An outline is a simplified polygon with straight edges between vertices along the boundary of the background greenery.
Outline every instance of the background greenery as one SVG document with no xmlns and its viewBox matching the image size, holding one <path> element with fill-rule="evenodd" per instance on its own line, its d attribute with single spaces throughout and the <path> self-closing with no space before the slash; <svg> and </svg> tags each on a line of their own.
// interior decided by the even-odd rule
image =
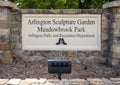
<svg viewBox="0 0 120 85">
<path fill-rule="evenodd" d="M 34 8 L 35 9 L 82 9 L 97 8 L 102 8 L 102 5 L 108 1 L 109 0 L 84 0 L 84 3 L 81 2 L 81 0 L 9 0 L 11 1 L 15 3 L 16 3 L 19 8 L 28 9 L 29 8 L 30 9 Z"/>
</svg>

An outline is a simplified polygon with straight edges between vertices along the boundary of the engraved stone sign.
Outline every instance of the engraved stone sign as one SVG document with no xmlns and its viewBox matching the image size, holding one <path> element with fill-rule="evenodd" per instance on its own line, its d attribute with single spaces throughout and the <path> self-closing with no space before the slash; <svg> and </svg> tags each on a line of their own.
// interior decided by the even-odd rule
<svg viewBox="0 0 120 85">
<path fill-rule="evenodd" d="M 22 17 L 22 48 L 26 50 L 100 50 L 101 48 L 101 37 L 100 39 L 101 33 L 101 15 L 99 14 L 79 14 L 81 15 L 73 14 L 74 15 L 66 14 L 56 14 L 58 15 L 50 14 L 23 14 Z"/>
</svg>

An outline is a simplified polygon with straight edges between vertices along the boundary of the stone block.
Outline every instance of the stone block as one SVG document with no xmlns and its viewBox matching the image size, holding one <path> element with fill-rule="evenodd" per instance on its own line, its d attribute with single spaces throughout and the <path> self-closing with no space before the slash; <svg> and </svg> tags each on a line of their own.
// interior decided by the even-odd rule
<svg viewBox="0 0 120 85">
<path fill-rule="evenodd" d="M 18 84 L 21 85 L 31 85 L 23 80 L 20 80 L 22 81 Z"/>
<path fill-rule="evenodd" d="M 5 85 L 8 81 L 10 79 L 0 79 L 0 85 Z"/>
<path fill-rule="evenodd" d="M 120 29 L 116 29 L 115 31 L 114 29 L 114 36 L 116 37 L 120 37 Z"/>
<path fill-rule="evenodd" d="M 19 85 L 19 84 L 21 80 L 22 79 L 10 79 L 7 83 L 7 85 Z"/>
<path fill-rule="evenodd" d="M 0 13 L 0 20 L 6 20 L 7 22 L 8 18 L 8 14 Z"/>
<path fill-rule="evenodd" d="M 16 47 L 13 49 L 20 50 L 22 49 L 22 44 L 20 43 L 16 43 L 14 46 Z"/>
<path fill-rule="evenodd" d="M 56 79 L 48 79 L 48 82 L 47 80 L 46 85 L 63 85 L 63 84 L 60 80 Z"/>
<path fill-rule="evenodd" d="M 108 20 L 103 20 L 102 23 L 102 30 L 107 29 L 109 27 L 109 23 Z"/>
<path fill-rule="evenodd" d="M 0 13 L 9 14 L 10 13 L 10 9 L 6 7 L 2 7 Z"/>
<path fill-rule="evenodd" d="M 111 82 L 115 85 L 120 85 L 120 78 L 110 78 Z"/>
<path fill-rule="evenodd" d="M 104 78 L 100 79 L 104 82 L 104 85 L 113 85 L 111 81 L 108 79 Z"/>
<path fill-rule="evenodd" d="M 113 66 L 118 65 L 120 65 L 120 59 L 119 59 L 115 58 L 117 59 L 112 59 L 112 64 Z"/>
<path fill-rule="evenodd" d="M 116 24 L 117 24 L 116 29 L 120 29 L 120 21 L 117 21 Z"/>
<path fill-rule="evenodd" d="M 0 43 L 3 44 L 8 43 L 10 41 L 10 37 L 8 36 L 3 35 L 1 36 L 0 37 Z"/>
<path fill-rule="evenodd" d="M 112 50 L 113 48 L 113 53 L 115 53 L 120 54 L 120 46 L 118 45 L 113 45 Z"/>
<path fill-rule="evenodd" d="M 120 14 L 120 7 L 119 7 L 117 8 L 116 9 L 116 13 Z"/>
<path fill-rule="evenodd" d="M 117 26 L 116 22 L 112 22 L 111 25 L 112 28 L 116 28 Z"/>
<path fill-rule="evenodd" d="M 21 34 L 21 29 L 17 28 L 16 29 L 12 29 L 12 35 L 16 36 L 20 36 Z"/>
<path fill-rule="evenodd" d="M 21 14 L 17 13 L 15 13 L 11 14 L 11 17 L 10 17 L 12 21 L 17 22 L 21 22 Z"/>
<path fill-rule="evenodd" d="M 26 82 L 30 84 L 30 85 L 37 82 L 37 79 L 36 78 L 30 79 L 32 78 L 26 78 L 24 82 Z"/>
<path fill-rule="evenodd" d="M 95 56 L 88 56 L 90 57 L 86 57 L 87 62 L 89 62 L 94 63 L 95 59 Z"/>
<path fill-rule="evenodd" d="M 0 44 L 0 51 L 5 51 L 10 50 L 10 45 L 8 44 Z"/>
<path fill-rule="evenodd" d="M 104 14 L 102 14 L 102 21 L 106 21 L 107 19 L 106 15 Z"/>
<path fill-rule="evenodd" d="M 87 79 L 89 81 L 90 85 L 104 85 L 104 82 L 100 79 L 96 78 L 92 79 L 93 78 L 89 79 L 91 78 Z"/>
<path fill-rule="evenodd" d="M 120 53 L 113 53 L 112 58 L 119 58 L 120 60 Z"/>
<path fill-rule="evenodd" d="M 53 14 L 59 14 L 60 12 L 60 10 L 58 9 L 54 10 L 50 10 L 50 13 Z"/>
<path fill-rule="evenodd" d="M 66 57 L 71 57 L 72 58 L 76 57 L 76 52 L 74 51 L 66 51 L 65 53 Z"/>
<path fill-rule="evenodd" d="M 0 29 L 4 29 L 11 28 L 12 27 L 12 23 L 10 21 L 0 20 Z"/>
<path fill-rule="evenodd" d="M 0 35 L 10 35 L 10 29 L 0 29 Z"/>
<path fill-rule="evenodd" d="M 108 38 L 108 34 L 104 33 L 102 33 L 102 37 L 101 35 L 102 40 L 107 40 Z"/>
<path fill-rule="evenodd" d="M 50 51 L 43 51 L 41 52 L 42 56 L 47 57 L 51 57 L 52 56 L 52 52 Z"/>
<path fill-rule="evenodd" d="M 73 9 L 65 9 L 60 11 L 64 12 L 62 13 L 65 14 L 76 14 L 77 12 L 77 10 Z"/>
<path fill-rule="evenodd" d="M 40 78 L 40 80 L 36 81 L 40 84 L 44 84 L 48 81 L 47 80 L 46 78 Z"/>
<path fill-rule="evenodd" d="M 0 57 L 1 55 L 0 60 L 2 63 L 12 63 L 13 61 L 13 53 L 10 49 L 10 51 L 0 51 Z"/>
<path fill-rule="evenodd" d="M 81 79 L 70 79 L 69 81 L 69 85 L 89 85 L 89 82 L 87 80 Z"/>
</svg>

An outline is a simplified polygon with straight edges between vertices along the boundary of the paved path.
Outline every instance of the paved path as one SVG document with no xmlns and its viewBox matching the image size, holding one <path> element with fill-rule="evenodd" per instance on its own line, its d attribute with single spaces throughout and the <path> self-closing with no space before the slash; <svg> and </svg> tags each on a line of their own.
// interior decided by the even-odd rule
<svg viewBox="0 0 120 85">
<path fill-rule="evenodd" d="M 120 85 L 120 78 L 112 78 L 108 79 L 104 78 L 101 79 L 97 78 L 93 79 L 89 78 L 87 80 L 83 79 L 69 79 L 71 80 L 66 79 L 62 79 L 61 81 L 57 79 L 47 79 L 43 78 L 37 79 L 33 78 L 35 79 L 26 78 L 25 80 L 18 79 L 16 78 L 12 79 L 0 79 L 0 85 Z"/>
</svg>

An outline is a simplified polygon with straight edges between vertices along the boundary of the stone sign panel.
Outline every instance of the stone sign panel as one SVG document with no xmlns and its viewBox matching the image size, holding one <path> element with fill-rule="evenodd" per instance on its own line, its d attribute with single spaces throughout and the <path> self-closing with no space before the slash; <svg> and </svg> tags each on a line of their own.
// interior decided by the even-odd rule
<svg viewBox="0 0 120 85">
<path fill-rule="evenodd" d="M 25 50 L 101 50 L 101 15 L 99 14 L 71 14 L 73 15 L 67 14 L 29 14 L 23 14 L 22 17 L 22 48 Z"/>
</svg>

